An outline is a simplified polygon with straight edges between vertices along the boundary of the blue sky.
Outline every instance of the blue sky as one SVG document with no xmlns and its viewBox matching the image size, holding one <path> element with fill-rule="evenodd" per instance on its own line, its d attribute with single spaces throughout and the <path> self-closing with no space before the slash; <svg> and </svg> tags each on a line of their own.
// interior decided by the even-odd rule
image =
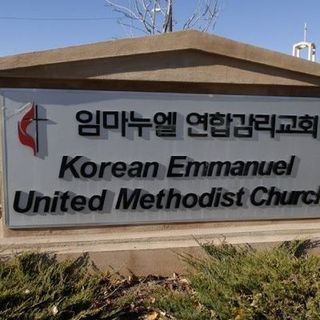
<svg viewBox="0 0 320 320">
<path fill-rule="evenodd" d="M 10 55 L 19 53 L 49 49 L 108 40 L 128 36 L 127 32 L 117 24 L 114 13 L 105 7 L 105 0 L 0 0 L 0 56 Z M 305 21 L 308 25 L 308 40 L 315 42 L 319 47 L 320 53 L 320 0 L 224 0 L 222 9 L 214 31 L 217 35 L 265 48 L 290 54 L 293 43 L 303 40 L 303 28 Z M 176 0 L 174 10 L 176 20 L 180 19 L 189 11 L 194 0 Z M 111 18 L 104 20 L 86 21 L 74 20 L 68 21 L 18 20 L 4 19 L 5 17 L 28 18 Z"/>
</svg>

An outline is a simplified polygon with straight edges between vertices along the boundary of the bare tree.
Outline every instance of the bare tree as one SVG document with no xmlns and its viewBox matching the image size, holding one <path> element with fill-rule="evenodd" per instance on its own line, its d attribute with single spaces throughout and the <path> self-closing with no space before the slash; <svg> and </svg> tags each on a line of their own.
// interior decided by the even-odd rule
<svg viewBox="0 0 320 320">
<path fill-rule="evenodd" d="M 195 6 L 191 14 L 181 22 L 178 23 L 174 18 L 173 12 L 174 6 L 174 0 L 130 0 L 126 2 L 123 0 L 105 0 L 108 7 L 119 14 L 118 23 L 132 30 L 136 30 L 146 34 L 153 34 L 164 33 L 173 31 L 174 26 L 178 26 L 178 29 L 186 30 L 187 29 L 197 29 L 204 32 L 213 30 L 219 12 L 221 0 L 193 0 Z"/>
</svg>

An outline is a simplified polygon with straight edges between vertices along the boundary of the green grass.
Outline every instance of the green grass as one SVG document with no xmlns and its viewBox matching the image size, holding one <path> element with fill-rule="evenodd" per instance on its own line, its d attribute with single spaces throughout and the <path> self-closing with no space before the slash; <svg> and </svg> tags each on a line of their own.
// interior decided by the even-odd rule
<svg viewBox="0 0 320 320">
<path fill-rule="evenodd" d="M 284 243 L 272 249 L 264 250 L 256 250 L 248 246 L 232 246 L 224 243 L 219 246 L 207 244 L 202 246 L 206 253 L 206 258 L 198 259 L 186 255 L 182 257 L 191 270 L 185 277 L 164 278 L 153 276 L 142 278 L 132 277 L 128 278 L 101 272 L 94 267 L 86 254 L 75 260 L 58 262 L 55 256 L 46 254 L 30 253 L 0 260 L 0 319 L 10 320 L 25 319 L 101 319 L 107 320 L 136 319 L 158 319 L 204 320 L 209 319 L 263 320 L 268 319 L 320 319 L 320 257 L 308 254 L 309 249 L 318 244 L 308 241 L 296 241 Z"/>
<path fill-rule="evenodd" d="M 197 303 L 202 306 L 203 312 L 211 316 L 206 319 L 320 319 L 320 257 L 308 255 L 307 251 L 314 245 L 311 241 L 287 242 L 271 250 L 258 251 L 248 246 L 236 247 L 226 244 L 220 246 L 204 245 L 203 247 L 207 254 L 207 259 L 198 260 L 189 256 L 184 259 L 194 270 L 190 275 L 190 284 L 195 293 Z M 202 315 L 195 315 L 192 319 L 203 319 Z"/>
<path fill-rule="evenodd" d="M 93 310 L 92 303 L 101 293 L 101 289 L 106 286 L 109 280 L 108 275 L 104 276 L 90 265 L 89 258 L 86 254 L 75 260 L 71 261 L 58 262 L 55 257 L 45 254 L 30 253 L 19 255 L 9 260 L 1 261 L 0 266 L 0 319 L 87 319 L 94 318 L 98 310 Z"/>
</svg>

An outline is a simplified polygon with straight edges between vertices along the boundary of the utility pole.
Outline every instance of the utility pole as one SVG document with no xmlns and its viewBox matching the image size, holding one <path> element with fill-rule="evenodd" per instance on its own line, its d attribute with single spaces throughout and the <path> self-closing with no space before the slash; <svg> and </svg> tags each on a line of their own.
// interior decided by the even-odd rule
<svg viewBox="0 0 320 320">
<path fill-rule="evenodd" d="M 167 11 L 166 18 L 163 30 L 164 33 L 171 32 L 173 31 L 173 0 L 168 0 L 167 7 Z"/>
</svg>

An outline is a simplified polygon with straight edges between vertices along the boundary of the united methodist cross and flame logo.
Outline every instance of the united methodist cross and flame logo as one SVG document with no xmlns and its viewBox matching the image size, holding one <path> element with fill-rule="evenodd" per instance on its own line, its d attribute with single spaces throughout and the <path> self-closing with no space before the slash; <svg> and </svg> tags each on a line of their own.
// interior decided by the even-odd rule
<svg viewBox="0 0 320 320">
<path fill-rule="evenodd" d="M 18 133 L 19 141 L 24 145 L 32 149 L 35 157 L 39 151 L 39 121 L 47 121 L 47 119 L 41 118 L 38 117 L 38 105 L 34 103 L 30 103 L 31 107 L 25 112 L 20 121 L 18 121 Z M 30 125 L 34 122 L 35 124 L 30 131 Z"/>
</svg>

